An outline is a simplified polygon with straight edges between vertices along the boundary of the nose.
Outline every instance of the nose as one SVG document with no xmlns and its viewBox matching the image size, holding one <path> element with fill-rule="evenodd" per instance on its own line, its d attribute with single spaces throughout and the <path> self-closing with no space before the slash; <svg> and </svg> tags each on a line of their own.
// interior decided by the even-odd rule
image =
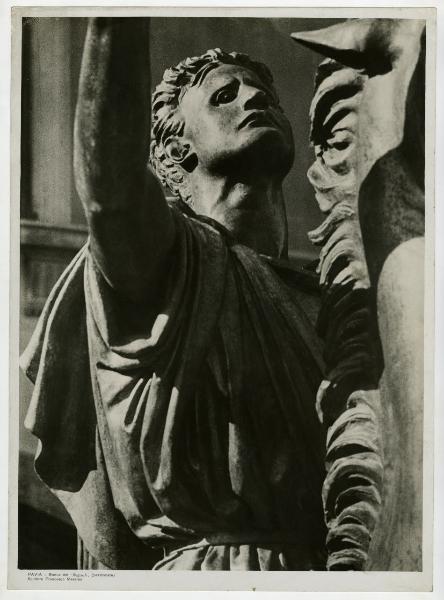
<svg viewBox="0 0 444 600">
<path fill-rule="evenodd" d="M 253 86 L 245 85 L 242 91 L 243 107 L 247 110 L 251 110 L 255 109 L 260 110 L 266 110 L 269 106 L 269 102 L 267 94 L 262 90 Z"/>
</svg>

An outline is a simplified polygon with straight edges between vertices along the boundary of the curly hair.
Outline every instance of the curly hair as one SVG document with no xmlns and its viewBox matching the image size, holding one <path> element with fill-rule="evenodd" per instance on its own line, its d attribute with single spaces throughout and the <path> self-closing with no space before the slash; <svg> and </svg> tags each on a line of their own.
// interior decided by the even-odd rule
<svg viewBox="0 0 444 600">
<path fill-rule="evenodd" d="M 178 110 L 180 102 L 185 92 L 191 87 L 201 82 L 210 70 L 224 64 L 238 65 L 249 69 L 256 73 L 273 94 L 278 104 L 279 100 L 273 84 L 273 79 L 270 71 L 264 64 L 253 60 L 246 54 L 234 52 L 229 53 L 218 48 L 209 50 L 201 56 L 187 58 L 174 67 L 167 69 L 164 73 L 162 81 L 155 89 L 152 96 L 152 129 L 150 149 L 150 163 L 163 185 L 168 186 L 174 195 L 191 206 L 192 199 L 187 187 L 182 169 L 171 160 L 166 151 L 165 145 L 172 136 L 179 136 L 183 135 L 185 124 Z"/>
</svg>

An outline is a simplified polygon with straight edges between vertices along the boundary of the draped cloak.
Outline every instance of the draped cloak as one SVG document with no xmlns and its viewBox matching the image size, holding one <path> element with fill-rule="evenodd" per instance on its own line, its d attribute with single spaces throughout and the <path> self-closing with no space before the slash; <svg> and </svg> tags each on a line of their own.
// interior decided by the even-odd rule
<svg viewBox="0 0 444 600">
<path fill-rule="evenodd" d="M 304 570 L 325 568 L 325 532 L 320 493 L 324 476 L 324 438 L 315 410 L 316 391 L 321 380 L 322 361 L 316 333 L 306 311 L 311 305 L 310 295 L 302 291 L 297 277 L 281 264 L 235 242 L 222 228 L 172 209 L 177 227 L 176 246 L 163 289 L 151 292 L 157 307 L 154 315 L 142 305 L 124 299 L 108 284 L 95 265 L 87 243 L 69 265 L 51 293 L 21 363 L 35 387 L 25 424 L 39 439 L 34 468 L 42 480 L 60 498 L 72 518 L 86 551 L 104 567 L 115 569 L 150 569 L 148 549 L 161 546 L 166 556 L 153 567 L 159 569 L 215 569 Z"/>
</svg>

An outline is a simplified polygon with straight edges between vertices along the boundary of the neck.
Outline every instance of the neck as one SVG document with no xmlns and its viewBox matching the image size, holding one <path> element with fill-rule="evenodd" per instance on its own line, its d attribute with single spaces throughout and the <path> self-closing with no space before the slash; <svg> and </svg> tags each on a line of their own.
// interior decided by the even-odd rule
<svg viewBox="0 0 444 600">
<path fill-rule="evenodd" d="M 287 225 L 285 207 L 282 191 L 281 181 L 277 182 L 267 177 L 256 176 L 251 178 L 239 177 L 217 177 L 206 173 L 204 177 L 200 172 L 199 176 L 192 177 L 190 182 L 195 211 L 200 214 L 210 217 L 224 226 L 238 242 L 251 248 L 260 253 L 277 257 L 286 256 L 287 250 Z"/>
</svg>

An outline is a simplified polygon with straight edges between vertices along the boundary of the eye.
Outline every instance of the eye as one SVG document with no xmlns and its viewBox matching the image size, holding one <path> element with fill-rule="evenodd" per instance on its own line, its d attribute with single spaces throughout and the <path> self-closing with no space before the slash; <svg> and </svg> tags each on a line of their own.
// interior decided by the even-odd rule
<svg viewBox="0 0 444 600">
<path fill-rule="evenodd" d="M 344 140 L 345 141 L 334 141 L 331 145 L 334 149 L 339 150 L 339 151 L 344 150 L 349 146 L 349 142 Z"/>
<path fill-rule="evenodd" d="M 324 162 L 327 168 L 339 174 L 344 174 L 349 172 L 353 162 L 354 136 L 352 132 L 346 129 L 337 129 L 328 133 L 329 135 L 315 148 L 317 156 Z"/>
<path fill-rule="evenodd" d="M 216 92 L 212 97 L 212 103 L 216 105 L 227 104 L 231 102 L 235 99 L 237 94 L 237 90 L 233 86 L 229 86 L 221 89 Z"/>
<path fill-rule="evenodd" d="M 332 136 L 327 139 L 325 144 L 327 149 L 333 149 L 338 151 L 342 151 L 347 149 L 353 141 L 352 136 L 350 132 L 344 129 L 339 129 L 332 132 Z"/>
</svg>

